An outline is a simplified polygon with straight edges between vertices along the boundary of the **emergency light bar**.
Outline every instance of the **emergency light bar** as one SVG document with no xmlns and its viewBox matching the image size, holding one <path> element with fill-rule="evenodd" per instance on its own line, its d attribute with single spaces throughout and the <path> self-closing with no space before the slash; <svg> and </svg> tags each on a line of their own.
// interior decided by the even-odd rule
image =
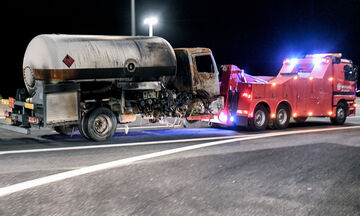
<svg viewBox="0 0 360 216">
<path fill-rule="evenodd" d="M 318 57 L 314 57 L 313 60 L 313 64 L 317 65 L 323 63 L 327 64 L 328 63 L 330 62 L 329 58 Z"/>
<path fill-rule="evenodd" d="M 308 54 L 304 57 L 309 58 L 321 58 L 329 56 L 339 57 L 340 58 L 342 57 L 342 53 L 325 53 L 321 54 Z"/>
<path fill-rule="evenodd" d="M 286 59 L 283 61 L 283 65 L 284 64 L 296 65 L 298 63 L 298 59 L 294 58 L 290 59 Z"/>
</svg>

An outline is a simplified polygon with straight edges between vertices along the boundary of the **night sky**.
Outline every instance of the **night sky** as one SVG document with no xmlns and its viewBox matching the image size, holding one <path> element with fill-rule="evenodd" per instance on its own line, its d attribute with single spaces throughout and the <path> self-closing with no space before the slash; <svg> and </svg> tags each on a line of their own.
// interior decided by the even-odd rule
<svg viewBox="0 0 360 216">
<path fill-rule="evenodd" d="M 278 1 L 260 0 L 246 1 L 176 0 L 136 0 L 136 35 L 148 35 L 148 26 L 142 23 L 146 16 L 153 15 L 159 17 L 159 23 L 154 28 L 154 35 L 163 37 L 174 47 L 208 47 L 212 49 L 218 65 L 231 63 L 245 69 L 247 73 L 258 75 L 277 75 L 284 58 L 301 56 L 307 53 L 326 52 L 342 52 L 345 57 L 353 60 L 355 64 L 360 64 L 360 0 L 312 1 L 308 0 L 296 1 Z M 1 20 L 3 44 L 2 49 L 3 58 L 2 62 L 0 93 L 4 96 L 15 96 L 16 88 L 24 87 L 22 76 L 22 60 L 27 45 L 33 37 L 39 34 L 50 33 L 80 34 L 117 35 L 131 35 L 130 18 L 130 0 L 118 1 L 76 1 L 68 0 L 46 1 L 17 1 L 13 0 L 4 2 L 1 7 L 6 14 Z"/>
</svg>

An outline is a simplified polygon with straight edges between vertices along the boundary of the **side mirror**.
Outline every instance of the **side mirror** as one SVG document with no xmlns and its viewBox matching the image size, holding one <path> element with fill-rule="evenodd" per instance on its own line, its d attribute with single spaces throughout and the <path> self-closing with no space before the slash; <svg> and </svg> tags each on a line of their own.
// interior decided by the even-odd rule
<svg viewBox="0 0 360 216">
<path fill-rule="evenodd" d="M 357 68 L 355 66 L 345 65 L 344 67 L 344 71 L 345 79 L 351 81 L 356 81 L 357 79 Z"/>
<path fill-rule="evenodd" d="M 359 80 L 360 76 L 359 78 L 358 67 L 359 66 L 353 66 L 354 76 L 355 76 L 355 80 Z"/>
</svg>

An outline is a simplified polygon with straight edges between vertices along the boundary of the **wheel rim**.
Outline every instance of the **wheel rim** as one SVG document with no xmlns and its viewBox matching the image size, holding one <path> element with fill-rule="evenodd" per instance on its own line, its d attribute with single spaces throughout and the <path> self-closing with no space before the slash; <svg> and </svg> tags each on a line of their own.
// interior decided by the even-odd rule
<svg viewBox="0 0 360 216">
<path fill-rule="evenodd" d="M 280 125 L 284 125 L 286 123 L 288 115 L 287 117 L 287 113 L 285 109 L 280 109 L 278 112 L 277 116 L 277 120 Z"/>
<path fill-rule="evenodd" d="M 345 116 L 345 111 L 341 106 L 337 111 L 337 115 L 339 119 L 343 119 Z"/>
<path fill-rule="evenodd" d="M 97 116 L 94 121 L 94 130 L 98 135 L 103 136 L 107 134 L 111 130 L 112 126 L 112 122 L 110 118 L 106 115 L 102 115 L 104 114 Z"/>
<path fill-rule="evenodd" d="M 265 117 L 265 113 L 261 110 L 258 110 L 255 114 L 255 123 L 257 127 L 260 127 L 264 125 L 266 116 Z"/>
</svg>

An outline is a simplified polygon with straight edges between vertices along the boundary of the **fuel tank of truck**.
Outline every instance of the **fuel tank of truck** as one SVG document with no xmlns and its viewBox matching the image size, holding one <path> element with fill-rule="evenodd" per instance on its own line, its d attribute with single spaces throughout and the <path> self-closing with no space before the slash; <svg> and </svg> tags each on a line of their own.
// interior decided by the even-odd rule
<svg viewBox="0 0 360 216">
<path fill-rule="evenodd" d="M 44 34 L 34 37 L 27 47 L 24 58 L 23 65 L 23 75 L 25 84 L 27 89 L 30 94 L 34 94 L 36 87 L 35 80 L 42 80 L 46 82 L 61 82 L 71 80 L 77 82 L 86 82 L 97 80 L 103 80 L 122 79 L 132 81 L 155 81 L 165 76 L 174 76 L 176 73 L 176 59 L 174 51 L 170 44 L 165 39 L 158 37 L 134 36 L 104 36 Z"/>
</svg>

